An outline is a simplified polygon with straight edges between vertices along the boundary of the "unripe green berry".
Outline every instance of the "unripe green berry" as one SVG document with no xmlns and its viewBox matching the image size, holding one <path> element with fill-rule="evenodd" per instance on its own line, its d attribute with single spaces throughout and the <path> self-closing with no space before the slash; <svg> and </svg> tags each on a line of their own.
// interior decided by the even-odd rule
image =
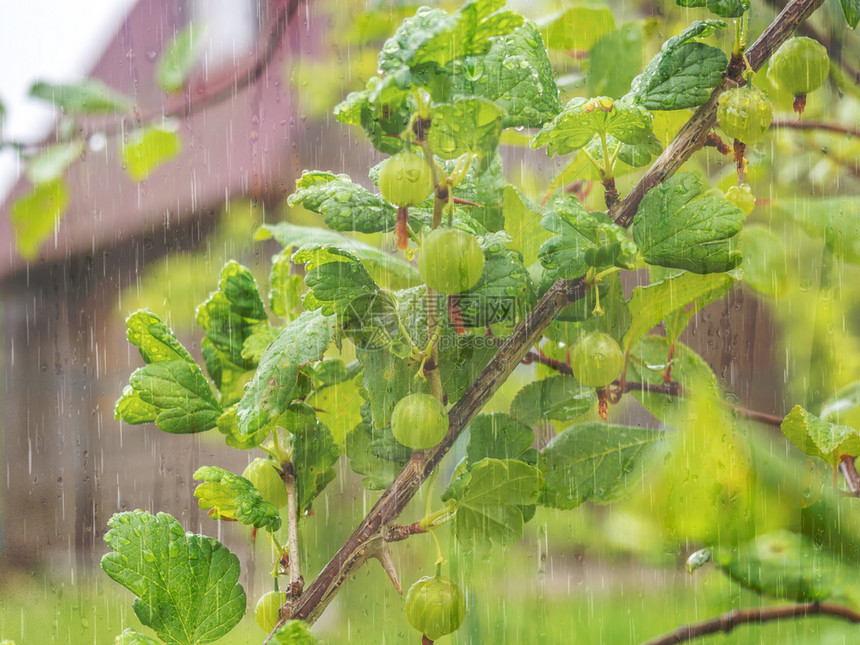
<svg viewBox="0 0 860 645">
<path fill-rule="evenodd" d="M 429 394 L 418 393 L 407 395 L 396 404 L 392 414 L 391 423 L 392 432 L 396 440 L 402 444 L 414 450 L 423 450 L 435 446 L 443 439 L 447 432 L 449 424 L 448 415 L 444 405 L 436 398 Z"/>
<path fill-rule="evenodd" d="M 429 233 L 423 240 L 418 263 L 419 273 L 429 287 L 442 294 L 457 294 L 465 292 L 475 286 L 481 278 L 484 265 L 484 255 L 475 237 L 463 231 L 449 228 L 437 228 Z"/>
<path fill-rule="evenodd" d="M 726 191 L 725 196 L 727 200 L 733 203 L 741 209 L 745 215 L 749 215 L 755 207 L 755 198 L 751 191 L 751 187 L 747 184 L 742 184 L 739 186 L 732 186 Z"/>
<path fill-rule="evenodd" d="M 259 598 L 254 610 L 254 617 L 257 623 L 264 632 L 271 632 L 279 618 L 279 611 L 280 607 L 286 600 L 286 592 L 280 591 L 270 591 Z"/>
<path fill-rule="evenodd" d="M 407 593 L 405 601 L 405 611 L 408 622 L 417 630 L 433 641 L 457 630 L 464 621 L 466 612 L 465 602 L 461 591 L 451 579 L 437 575 L 424 577 L 415 582 Z"/>
<path fill-rule="evenodd" d="M 275 462 L 269 459 L 258 458 L 250 462 L 241 475 L 249 480 L 262 495 L 264 499 L 279 509 L 287 504 L 287 494 L 283 479 L 275 467 Z"/>
<path fill-rule="evenodd" d="M 379 178 L 379 188 L 384 198 L 393 204 L 400 207 L 407 207 L 419 203 L 430 196 L 433 189 L 432 172 L 427 162 L 421 153 L 410 151 L 404 151 L 394 155 L 385 161 L 380 171 Z"/>
<path fill-rule="evenodd" d="M 599 388 L 606 386 L 619 376 L 624 365 L 624 355 L 618 343 L 609 335 L 599 331 L 593 331 L 580 338 L 574 347 L 571 354 L 571 366 L 575 379 L 585 386 Z"/>
<path fill-rule="evenodd" d="M 768 79 L 781 89 L 795 95 L 806 94 L 819 88 L 827 78 L 830 66 L 828 54 L 826 48 L 817 41 L 806 37 L 797 37 L 786 40 L 772 56 L 768 72 Z"/>
<path fill-rule="evenodd" d="M 770 101 L 764 93 L 749 84 L 742 87 L 730 89 L 720 96 L 717 117 L 721 128 L 727 135 L 748 145 L 752 145 L 761 140 L 772 122 L 773 114 Z"/>
</svg>

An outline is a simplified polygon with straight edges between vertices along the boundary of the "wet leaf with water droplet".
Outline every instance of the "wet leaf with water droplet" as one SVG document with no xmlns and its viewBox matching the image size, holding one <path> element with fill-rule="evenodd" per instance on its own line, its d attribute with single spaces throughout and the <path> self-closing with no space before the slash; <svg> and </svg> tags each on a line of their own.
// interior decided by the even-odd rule
<svg viewBox="0 0 860 645">
<path fill-rule="evenodd" d="M 154 629 L 161 641 L 173 645 L 192 645 L 208 643 L 220 638 L 237 625 L 247 609 L 244 589 L 239 584 L 239 559 L 215 539 L 185 532 L 177 521 L 165 512 L 155 515 L 142 511 L 116 513 L 109 521 L 110 530 L 105 536 L 105 542 L 113 550 L 101 559 L 101 568 L 114 580 L 135 593 L 134 612 L 143 624 Z M 151 558 L 143 558 L 145 552 L 150 552 Z M 137 642 L 124 640 L 118 642 L 129 643 Z"/>
</svg>

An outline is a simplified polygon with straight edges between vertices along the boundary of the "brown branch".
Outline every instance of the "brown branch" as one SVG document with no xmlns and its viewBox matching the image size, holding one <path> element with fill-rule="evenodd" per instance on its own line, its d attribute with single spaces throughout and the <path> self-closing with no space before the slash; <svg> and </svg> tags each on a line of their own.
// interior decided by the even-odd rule
<svg viewBox="0 0 860 645">
<path fill-rule="evenodd" d="M 476 380 L 449 412 L 449 431 L 438 446 L 413 456 L 363 520 L 292 607 L 291 617 L 313 622 L 322 612 L 343 584 L 369 557 L 373 557 L 383 539 L 381 531 L 397 517 L 416 494 L 420 486 L 451 448 L 462 431 L 510 375 L 556 317 L 568 306 L 585 295 L 586 288 L 584 277 L 573 280 L 557 280 L 525 319 L 514 329 Z M 642 198 L 646 192 L 675 172 L 703 142 L 715 120 L 717 98 L 731 79 L 740 79 L 740 62 L 729 71 L 727 80 L 713 92 L 709 100 L 693 117 L 619 207 L 618 222 L 625 226 L 629 225 Z M 822 4 L 823 0 L 793 0 L 748 51 L 748 57 L 755 70 L 784 41 L 797 26 Z M 275 629 L 285 621 L 282 616 Z"/>
<path fill-rule="evenodd" d="M 840 459 L 839 468 L 845 479 L 849 490 L 852 495 L 856 497 L 860 497 L 860 474 L 856 471 L 855 457 L 850 455 L 842 455 Z"/>
<path fill-rule="evenodd" d="M 566 362 L 551 358 L 540 352 L 528 352 L 522 362 L 525 364 L 536 362 L 547 366 L 565 375 L 572 376 L 573 374 L 571 367 Z"/>
<path fill-rule="evenodd" d="M 854 137 L 860 137 L 860 128 L 854 128 L 838 124 L 788 119 L 778 119 L 771 122 L 771 128 L 777 129 L 781 129 L 785 128 L 803 130 L 819 130 L 842 134 Z"/>
<path fill-rule="evenodd" d="M 683 396 L 684 392 L 680 384 L 674 381 L 664 384 L 654 384 L 643 382 L 638 382 L 624 381 L 624 392 L 638 391 L 643 392 L 661 394 L 665 394 L 669 396 Z M 617 382 L 613 384 L 620 387 L 620 382 Z"/>
<path fill-rule="evenodd" d="M 777 427 L 781 427 L 783 417 L 745 408 L 740 406 L 732 406 L 733 411 L 738 415 L 746 418 L 750 420 Z"/>
<path fill-rule="evenodd" d="M 727 88 L 742 84 L 743 59 L 733 57 L 722 84 L 713 90 L 707 102 L 700 107 L 675 138 L 620 204 L 615 217 L 615 222 L 626 228 L 631 224 L 639 204 L 647 192 L 670 177 L 698 150 L 703 146 L 708 134 L 715 123 L 718 98 Z M 767 28 L 746 53 L 753 70 L 757 70 L 790 35 L 802 23 L 819 7 L 823 4 L 823 0 L 792 0 Z"/>
<path fill-rule="evenodd" d="M 628 381 L 624 383 L 624 392 L 637 391 L 652 393 L 663 394 L 670 396 L 685 396 L 686 393 L 680 383 L 674 381 L 664 384 L 653 384 L 642 382 L 630 382 Z M 731 409 L 735 414 L 760 423 L 777 427 L 781 427 L 783 417 L 750 409 L 740 406 L 731 405 Z M 860 476 L 858 476 L 858 490 L 860 490 Z M 617 380 L 614 384 L 617 388 L 620 384 Z"/>
<path fill-rule="evenodd" d="M 669 633 L 646 642 L 642 645 L 674 645 L 712 634 L 729 632 L 739 625 L 752 623 L 757 624 L 774 621 L 820 615 L 834 617 L 853 623 L 860 623 L 860 614 L 848 608 L 832 604 L 812 602 L 814 603 L 743 610 L 735 610 L 705 621 L 681 627 Z"/>
</svg>

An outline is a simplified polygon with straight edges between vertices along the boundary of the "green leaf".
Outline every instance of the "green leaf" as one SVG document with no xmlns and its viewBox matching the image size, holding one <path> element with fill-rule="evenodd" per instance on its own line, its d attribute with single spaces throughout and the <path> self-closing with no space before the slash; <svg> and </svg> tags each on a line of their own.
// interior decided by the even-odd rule
<svg viewBox="0 0 860 645">
<path fill-rule="evenodd" d="M 633 395 L 646 409 L 666 426 L 682 432 L 690 425 L 693 417 L 691 410 L 701 401 L 705 401 L 710 405 L 720 404 L 716 412 L 723 410 L 722 402 L 723 396 L 714 373 L 701 356 L 678 340 L 673 344 L 663 336 L 651 335 L 642 338 L 631 350 L 627 370 L 627 380 L 654 385 L 665 385 L 664 374 L 671 363 L 671 377 L 687 392 L 696 393 L 692 396 L 674 396 L 662 393 L 633 391 Z M 710 434 L 716 434 L 718 429 L 708 428 Z M 713 412 L 710 418 L 719 415 Z"/>
<path fill-rule="evenodd" d="M 661 50 L 648 64 L 642 74 L 634 79 L 629 96 L 632 102 L 649 110 L 676 110 L 695 107 L 706 102 L 712 89 L 721 83 L 728 61 L 722 50 L 693 40 L 711 35 L 717 30 L 725 29 L 726 23 L 719 20 L 706 20 L 695 22 L 681 33 L 665 42 Z"/>
<path fill-rule="evenodd" d="M 471 153 L 483 158 L 491 157 L 496 151 L 502 128 L 504 111 L 488 100 L 477 98 L 471 98 L 434 106 L 431 111 L 433 126 L 430 130 L 428 138 L 434 153 L 444 159 L 455 159 L 464 154 Z"/>
<path fill-rule="evenodd" d="M 380 291 L 378 286 L 358 258 L 351 252 L 337 245 L 323 244 L 307 244 L 299 249 L 292 257 L 292 262 L 296 264 L 305 264 L 306 273 L 305 282 L 311 290 L 303 297 L 303 303 L 306 309 L 311 310 L 320 309 L 324 315 L 343 314 L 357 298 L 374 294 Z"/>
<path fill-rule="evenodd" d="M 83 156 L 86 146 L 84 142 L 79 140 L 56 143 L 42 150 L 35 156 L 28 160 L 26 171 L 27 178 L 35 185 L 48 183 L 60 179 L 68 167 Z"/>
<path fill-rule="evenodd" d="M 510 406 L 510 415 L 522 422 L 531 426 L 552 420 L 563 421 L 572 421 L 593 410 L 597 401 L 595 389 L 580 385 L 572 376 L 555 375 L 547 378 L 529 383 L 519 391 Z"/>
<path fill-rule="evenodd" d="M 116 403 L 115 418 L 131 424 L 139 424 L 153 422 L 163 431 L 171 433 L 192 433 L 204 431 L 213 427 L 222 410 L 200 368 L 168 327 L 154 314 L 147 310 L 138 310 L 126 320 L 128 340 L 139 348 L 140 355 L 148 365 L 132 373 L 129 386 L 124 389 L 122 397 Z"/>
<path fill-rule="evenodd" d="M 588 211 L 574 196 L 566 195 L 553 201 L 542 217 L 541 226 L 556 235 L 540 245 L 539 260 L 553 281 L 558 278 L 574 279 L 585 273 L 589 266 L 603 258 L 610 264 L 632 268 L 638 254 L 636 247 L 629 239 L 625 230 L 614 223 L 607 214 L 596 211 Z M 607 251 L 599 251 L 603 247 Z"/>
<path fill-rule="evenodd" d="M 634 168 L 648 166 L 662 153 L 663 148 L 656 136 L 651 134 L 648 139 L 638 144 L 624 144 L 609 135 L 605 136 L 610 158 L 617 157 L 618 161 L 631 167 L 629 169 L 620 164 L 616 164 L 615 169 L 616 177 L 625 172 L 629 172 Z M 601 142 L 597 139 L 593 139 L 585 149 L 596 159 L 603 158 L 603 148 Z"/>
<path fill-rule="evenodd" d="M 467 292 L 458 296 L 457 301 L 464 327 L 481 327 L 498 322 L 514 323 L 522 318 L 536 299 L 528 272 L 523 264 L 520 252 L 505 248 L 510 238 L 506 233 L 484 235 L 480 240 L 485 257 L 485 262 L 481 277 L 477 284 Z"/>
<path fill-rule="evenodd" d="M 294 319 L 301 301 L 301 293 L 304 287 L 304 279 L 300 272 L 293 273 L 293 271 L 289 253 L 281 253 L 273 257 L 269 280 L 269 304 L 272 311 L 275 315 L 288 320 Z"/>
<path fill-rule="evenodd" d="M 40 245 L 50 236 L 58 225 L 67 207 L 69 200 L 68 190 L 64 181 L 59 178 L 45 183 L 37 184 L 27 193 L 16 200 L 12 205 L 10 211 L 10 219 L 15 230 L 17 250 L 25 260 L 32 261 L 37 257 Z"/>
<path fill-rule="evenodd" d="M 477 334 L 468 334 L 458 335 L 451 326 L 446 326 L 444 333 L 439 340 L 439 354 L 442 388 L 447 397 L 449 404 L 458 401 L 475 380 L 497 351 L 498 347 L 491 337 Z"/>
<path fill-rule="evenodd" d="M 703 178 L 696 173 L 678 173 L 649 191 L 642 200 L 633 222 L 633 236 L 646 262 L 653 265 L 682 269 L 701 274 L 727 271 L 739 265 L 742 259 L 736 236 L 742 229 L 746 217 L 739 207 L 725 199 L 718 190 L 706 191 Z"/>
<path fill-rule="evenodd" d="M 281 524 L 278 509 L 264 499 L 262 495 L 249 480 L 219 467 L 203 466 L 194 471 L 193 478 L 197 480 L 204 480 L 203 484 L 198 485 L 193 494 L 198 499 L 200 508 L 208 510 L 211 518 L 218 520 L 222 519 L 237 520 L 247 525 L 273 532 L 277 530 Z"/>
<path fill-rule="evenodd" d="M 362 378 L 356 377 L 326 384 L 319 383 L 320 374 L 318 369 L 314 376 L 314 381 L 318 388 L 307 401 L 315 410 L 321 422 L 329 428 L 336 444 L 343 446 L 347 435 L 361 421 L 360 408 L 362 400 L 359 393 Z M 340 361 L 327 361 L 321 362 L 320 367 L 332 363 L 340 363 Z"/>
<path fill-rule="evenodd" d="M 189 75 L 198 60 L 201 42 L 202 30 L 198 25 L 192 23 L 187 25 L 183 30 L 177 33 L 164 49 L 155 70 L 155 79 L 161 89 L 168 93 L 177 92 L 182 90 Z"/>
<path fill-rule="evenodd" d="M 417 269 L 407 262 L 373 246 L 344 236 L 338 233 L 313 227 L 305 227 L 284 222 L 277 224 L 262 225 L 255 235 L 255 239 L 264 240 L 272 237 L 284 247 L 284 253 L 291 254 L 293 250 L 309 244 L 337 246 L 360 260 L 375 280 L 381 283 L 396 280 L 412 284 L 421 283 Z"/>
<path fill-rule="evenodd" d="M 655 430 L 611 425 L 601 422 L 592 422 L 573 426 L 556 436 L 540 453 L 538 466 L 543 474 L 544 482 L 540 503 L 554 508 L 571 509 L 587 501 L 603 504 L 609 503 L 622 497 L 631 487 L 640 482 L 658 443 L 662 438 L 662 433 Z"/>
<path fill-rule="evenodd" d="M 423 8 L 418 11 L 414 17 L 405 20 L 394 35 L 384 45 L 378 61 L 378 69 L 385 73 L 397 73 L 403 68 L 412 68 L 424 63 L 434 63 L 442 68 L 452 60 L 486 53 L 490 46 L 490 38 L 505 35 L 522 25 L 523 17 L 508 11 L 496 11 L 504 5 L 503 0 L 470 0 L 452 15 L 443 10 Z"/>
<path fill-rule="evenodd" d="M 469 478 L 458 501 L 454 527 L 455 536 L 462 547 L 471 550 L 479 546 L 499 545 L 505 548 L 511 547 L 522 538 L 524 521 L 521 507 L 533 504 L 538 500 L 541 484 L 541 473 L 535 468 L 520 461 L 492 459 L 487 458 L 478 462 L 469 469 Z"/>
<path fill-rule="evenodd" d="M 284 327 L 277 337 L 270 343 L 260 360 L 258 368 L 244 395 L 236 407 L 235 426 L 227 418 L 223 427 L 219 421 L 219 431 L 228 430 L 234 441 L 256 445 L 262 442 L 271 430 L 279 415 L 284 413 L 297 394 L 299 371 L 302 366 L 320 359 L 334 337 L 334 320 L 318 312 L 305 312 Z"/>
<path fill-rule="evenodd" d="M 309 510 L 312 500 L 335 478 L 336 473 L 333 467 L 337 461 L 341 453 L 328 428 L 319 422 L 314 425 L 303 425 L 291 431 L 293 435 L 293 460 L 296 476 L 297 502 L 300 513 Z"/>
<path fill-rule="evenodd" d="M 311 633 L 308 626 L 304 621 L 298 620 L 288 620 L 278 629 L 269 641 L 273 645 L 317 645 L 318 641 Z"/>
<path fill-rule="evenodd" d="M 197 321 L 206 332 L 204 354 L 207 370 L 222 394 L 221 404 L 226 406 L 236 402 L 241 396 L 242 374 L 256 366 L 256 361 L 246 359 L 244 355 L 246 341 L 252 338 L 256 328 L 268 329 L 266 313 L 254 279 L 249 270 L 235 262 L 231 261 L 222 270 L 218 291 L 214 292 L 197 310 Z M 274 337 L 274 331 L 263 332 L 266 345 L 258 349 L 262 351 Z"/>
<path fill-rule="evenodd" d="M 817 548 L 807 537 L 787 531 L 775 531 L 755 538 L 736 549 L 717 549 L 714 553 L 714 559 L 724 572 L 742 585 L 759 593 L 796 602 L 814 602 L 821 601 L 835 594 L 842 585 L 844 567 L 836 558 Z"/>
<path fill-rule="evenodd" d="M 724 18 L 740 18 L 750 7 L 750 0 L 706 0 L 705 6 L 713 13 Z"/>
<path fill-rule="evenodd" d="M 394 461 L 379 456 L 372 451 L 371 447 L 374 437 L 372 429 L 367 423 L 360 423 L 346 435 L 346 445 L 345 452 L 349 459 L 350 468 L 358 474 L 363 475 L 362 484 L 367 490 L 382 490 L 388 487 L 394 479 L 402 467 L 402 462 Z"/>
<path fill-rule="evenodd" d="M 280 330 L 265 323 L 258 325 L 252 329 L 250 335 L 245 339 L 242 350 L 241 355 L 243 359 L 254 364 L 258 363 L 268 346 L 277 336 Z"/>
<path fill-rule="evenodd" d="M 505 178 L 502 160 L 497 152 L 491 159 L 484 160 L 481 164 L 473 163 L 463 180 L 457 186 L 453 191 L 456 197 L 477 203 L 481 206 L 460 205 L 461 212 L 466 214 L 489 231 L 498 231 L 505 228 L 505 214 L 507 210 L 505 194 L 508 189 L 513 190 L 508 184 Z M 454 163 L 444 171 L 449 173 L 454 171 Z M 410 220 L 414 213 L 410 212 Z"/>
<path fill-rule="evenodd" d="M 692 303 L 697 303 L 700 307 L 703 300 L 712 301 L 723 295 L 733 283 L 734 279 L 730 274 L 715 274 L 699 275 L 684 272 L 667 278 L 658 283 L 634 289 L 629 302 L 629 308 L 632 319 L 631 325 L 624 337 L 623 345 L 627 352 L 644 335 L 674 312 Z"/>
<path fill-rule="evenodd" d="M 590 50 L 588 58 L 589 66 L 587 80 L 588 95 L 593 96 L 607 96 L 618 99 L 627 93 L 633 80 L 642 68 L 643 62 L 643 37 L 641 23 L 628 23 L 601 36 Z"/>
<path fill-rule="evenodd" d="M 145 179 L 160 166 L 178 156 L 182 146 L 180 138 L 176 132 L 156 126 L 135 131 L 129 136 L 128 141 L 123 143 L 120 151 L 122 162 L 129 177 L 135 182 L 139 182 Z"/>
<path fill-rule="evenodd" d="M 611 9 L 603 7 L 573 6 L 551 18 L 541 30 L 548 48 L 578 51 L 585 51 L 590 50 L 600 37 L 615 28 L 615 20 Z"/>
<path fill-rule="evenodd" d="M 503 413 L 479 414 L 469 425 L 469 442 L 467 446 L 467 464 L 470 466 L 486 458 L 499 459 L 523 459 L 523 455 L 529 450 L 534 440 L 534 433 L 528 426 L 524 425 L 517 420 Z"/>
<path fill-rule="evenodd" d="M 408 89 L 398 86 L 395 78 L 391 76 L 370 78 L 364 91 L 350 93 L 334 110 L 334 116 L 341 123 L 362 127 L 374 147 L 381 152 L 388 154 L 394 154 L 404 146 L 404 142 L 399 135 L 406 129 L 416 108 L 413 98 Z"/>
<path fill-rule="evenodd" d="M 541 130 L 531 141 L 531 148 L 536 149 L 546 146 L 548 156 L 568 154 L 585 146 L 596 136 L 609 134 L 623 143 L 635 144 L 647 141 L 652 132 L 652 115 L 641 107 L 607 97 L 598 97 L 590 99 L 577 97 L 570 100 L 561 112 L 549 123 L 545 124 Z"/>
<path fill-rule="evenodd" d="M 860 21 L 860 0 L 840 0 L 840 4 L 847 23 L 850 29 L 855 29 Z"/>
<path fill-rule="evenodd" d="M 368 350 L 357 349 L 356 355 L 363 367 L 363 382 L 367 400 L 370 405 L 374 428 L 384 428 L 390 425 L 392 411 L 397 402 L 413 390 L 413 381 L 414 373 L 418 366 L 396 356 L 384 348 Z"/>
<path fill-rule="evenodd" d="M 181 359 L 150 364 L 135 370 L 130 377 L 129 383 L 115 407 L 115 418 L 131 424 L 154 422 L 160 430 L 174 434 L 182 434 L 202 432 L 215 427 L 217 419 L 223 412 L 199 366 Z"/>
<path fill-rule="evenodd" d="M 160 645 L 160 642 L 145 635 L 139 633 L 129 628 L 125 628 L 122 633 L 115 638 L 115 645 Z M 2 645 L 7 641 L 0 641 L 0 645 Z"/>
<path fill-rule="evenodd" d="M 55 84 L 43 81 L 34 83 L 28 92 L 31 97 L 51 102 L 69 114 L 94 114 L 103 113 L 126 112 L 130 110 L 135 103 L 132 99 L 112 89 L 99 80 L 95 79 L 88 79 L 78 83 L 66 84 Z"/>
<path fill-rule="evenodd" d="M 246 594 L 239 583 L 239 559 L 215 539 L 185 532 L 181 525 L 168 514 L 160 513 L 156 516 L 143 511 L 116 513 L 108 522 L 110 529 L 105 536 L 105 542 L 113 551 L 102 557 L 101 566 L 108 576 L 135 594 L 134 611 L 143 624 L 152 628 L 163 642 L 172 645 L 192 645 L 213 642 L 226 634 L 241 620 L 246 608 Z"/>
<path fill-rule="evenodd" d="M 483 56 L 468 57 L 451 63 L 450 70 L 453 94 L 487 99 L 493 102 L 503 111 L 502 124 L 503 128 L 516 127 L 539 127 L 552 118 L 562 109 L 551 65 L 546 53 L 541 36 L 534 23 L 527 21 L 509 35 L 492 38 L 490 50 Z"/>
<path fill-rule="evenodd" d="M 288 204 L 293 207 L 300 205 L 309 210 L 324 216 L 326 226 L 335 231 L 354 231 L 365 233 L 387 232 L 394 230 L 397 209 L 380 196 L 352 182 L 348 176 L 318 171 L 304 171 L 297 183 L 297 191 L 288 198 Z"/>
<path fill-rule="evenodd" d="M 782 422 L 781 429 L 785 436 L 805 454 L 823 459 L 833 466 L 838 466 L 842 456 L 847 455 L 853 457 L 860 456 L 860 433 L 857 429 L 847 426 L 834 424 L 823 420 L 810 413 L 797 404 Z"/>
<path fill-rule="evenodd" d="M 160 318 L 149 310 L 137 310 L 126 319 L 127 333 L 127 340 L 137 347 L 142 358 L 146 363 L 155 363 L 176 360 L 183 360 L 190 363 L 194 363 L 194 359 L 178 340 L 168 326 L 162 322 Z"/>
</svg>

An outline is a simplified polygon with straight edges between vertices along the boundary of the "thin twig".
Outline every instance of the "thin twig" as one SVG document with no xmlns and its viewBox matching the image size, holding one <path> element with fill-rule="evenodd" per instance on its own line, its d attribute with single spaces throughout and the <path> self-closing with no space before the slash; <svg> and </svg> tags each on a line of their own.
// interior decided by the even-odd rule
<svg viewBox="0 0 860 645">
<path fill-rule="evenodd" d="M 732 611 L 702 622 L 680 627 L 672 632 L 646 642 L 642 645 L 676 645 L 712 634 L 729 632 L 739 625 L 751 623 L 756 624 L 787 619 L 801 618 L 818 615 L 832 616 L 853 623 L 860 623 L 860 614 L 848 608 L 832 604 L 812 602 L 814 603 Z"/>
<path fill-rule="evenodd" d="M 683 396 L 684 392 L 680 383 L 674 381 L 663 384 L 654 384 L 643 382 L 638 382 L 624 381 L 624 392 L 638 391 L 650 393 L 663 394 L 671 396 Z M 617 382 L 613 384 L 619 386 L 621 382 Z"/>
<path fill-rule="evenodd" d="M 572 376 L 573 374 L 571 367 L 566 362 L 551 358 L 540 352 L 528 352 L 522 362 L 525 364 L 529 364 L 535 362 L 545 365 L 565 375 Z"/>
<path fill-rule="evenodd" d="M 773 426 L 780 427 L 784 418 L 779 416 L 758 411 L 749 409 L 739 406 L 732 406 L 733 411 L 738 415 L 754 421 Z"/>
<path fill-rule="evenodd" d="M 771 128 L 778 129 L 784 128 L 802 130 L 820 130 L 856 137 L 860 137 L 860 128 L 849 127 L 839 124 L 790 119 L 775 119 L 771 124 Z"/>
<path fill-rule="evenodd" d="M 299 547 L 298 542 L 298 522 L 297 491 L 296 481 L 292 461 L 286 464 L 283 478 L 287 492 L 288 551 L 289 555 L 289 574 L 290 580 L 287 595 L 288 599 L 293 599 L 301 596 L 304 581 L 301 575 Z"/>
</svg>

